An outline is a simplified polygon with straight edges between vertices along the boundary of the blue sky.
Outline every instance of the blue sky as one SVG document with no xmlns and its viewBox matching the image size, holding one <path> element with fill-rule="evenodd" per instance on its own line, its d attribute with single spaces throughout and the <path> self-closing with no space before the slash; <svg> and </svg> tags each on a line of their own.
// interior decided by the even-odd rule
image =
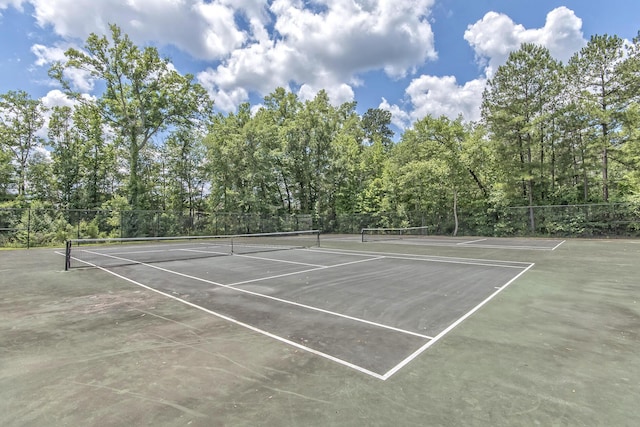
<svg viewBox="0 0 640 427">
<path fill-rule="evenodd" d="M 0 93 L 22 89 L 52 105 L 66 102 L 47 76 L 48 67 L 70 46 L 81 47 L 89 32 L 104 33 L 108 23 L 116 23 L 140 45 L 153 44 L 174 63 L 179 72 L 192 73 L 209 90 L 221 111 L 233 111 L 241 101 L 256 104 L 277 86 L 285 86 L 307 100 L 320 89 L 326 89 L 334 103 L 356 100 L 360 113 L 375 107 L 390 109 L 399 129 L 428 114 L 477 119 L 480 96 L 486 80 L 505 59 L 509 52 L 525 41 L 547 45 L 556 58 L 565 60 L 595 34 L 614 34 L 630 40 L 640 31 L 640 3 L 636 0 L 610 0 L 606 2 L 582 0 L 472 0 L 181 0 L 0 0 Z M 92 91 L 91 81 L 78 81 L 78 85 Z"/>
</svg>

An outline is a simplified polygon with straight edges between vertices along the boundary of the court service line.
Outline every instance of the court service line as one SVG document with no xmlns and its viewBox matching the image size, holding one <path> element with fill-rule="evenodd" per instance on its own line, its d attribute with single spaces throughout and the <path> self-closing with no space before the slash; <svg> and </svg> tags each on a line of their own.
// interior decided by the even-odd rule
<svg viewBox="0 0 640 427">
<path fill-rule="evenodd" d="M 505 261 L 464 258 L 443 257 L 424 255 L 418 255 L 391 253 L 375 252 L 364 253 L 343 249 L 338 251 L 309 249 L 307 250 L 323 253 L 346 254 L 350 255 L 355 254 L 363 256 L 380 255 L 386 258 L 416 261 L 436 262 L 469 265 L 473 265 L 504 268 L 516 268 L 518 269 L 525 268 L 531 264 L 530 262 L 511 261 Z M 498 264 L 501 262 L 507 263 L 509 264 Z"/>
<path fill-rule="evenodd" d="M 263 260 L 275 262 L 306 266 L 322 268 L 327 267 L 327 266 L 316 264 L 306 263 L 286 260 L 282 260 L 262 257 L 254 256 L 243 254 L 234 254 L 234 256 L 244 257 L 246 258 L 259 260 Z"/>
<path fill-rule="evenodd" d="M 477 311 L 496 296 L 535 265 L 534 262 L 525 269 L 519 273 L 484 300 L 445 329 L 428 342 L 421 347 L 393 368 L 383 375 L 383 380 L 386 380 L 405 366 L 438 341 L 453 329 Z"/>
<path fill-rule="evenodd" d="M 458 243 L 455 244 L 457 245 L 464 245 L 471 244 L 487 240 L 487 238 L 483 238 L 483 239 L 474 240 L 470 241 L 466 241 Z"/>
<path fill-rule="evenodd" d="M 84 261 L 83 262 L 99 269 L 138 286 L 172 299 L 232 323 L 238 325 L 276 340 L 308 352 L 320 356 L 337 363 L 378 379 L 384 380 L 383 376 L 377 373 L 349 362 L 328 354 L 300 344 L 243 322 L 237 320 L 225 315 L 206 308 L 170 294 L 146 285 L 127 277 L 114 272 L 102 267 Z"/>
<path fill-rule="evenodd" d="M 207 250 L 189 249 L 175 249 L 178 251 L 189 252 L 200 253 L 222 255 L 229 255 L 229 252 L 223 252 Z"/>
<path fill-rule="evenodd" d="M 567 241 L 565 240 L 562 241 L 552 249 L 551 249 L 552 251 L 556 249 L 564 243 Z"/>
<path fill-rule="evenodd" d="M 194 276 L 167 269 L 154 265 L 105 254 L 93 252 L 94 255 L 99 255 L 130 262 L 136 265 L 141 265 L 194 280 L 233 290 L 255 296 L 295 306 L 354 321 L 402 333 L 427 339 L 432 339 L 433 337 L 402 329 L 351 316 L 316 307 L 311 306 L 293 301 L 280 298 L 220 283 Z M 272 278 L 282 277 L 295 274 L 299 274 L 343 266 L 353 264 L 359 262 L 365 262 L 374 260 L 379 258 L 371 258 L 371 259 L 355 261 L 319 268 L 315 268 L 292 273 L 289 273 L 277 276 L 273 276 Z M 255 281 L 262 280 L 266 280 L 266 278 L 253 280 Z M 95 265 L 84 261 L 82 261 L 90 265 Z M 97 267 L 102 269 L 102 267 L 96 266 Z"/>
<path fill-rule="evenodd" d="M 322 266 L 318 268 L 296 272 L 285 273 L 277 275 L 255 279 L 246 280 L 246 281 L 237 282 L 227 285 L 233 287 L 244 284 L 256 282 L 273 279 L 304 273 L 313 271 L 329 269 L 349 265 L 366 262 L 373 261 L 385 258 L 386 257 L 381 256 L 362 260 L 352 261 L 344 263 L 328 266 Z"/>
</svg>

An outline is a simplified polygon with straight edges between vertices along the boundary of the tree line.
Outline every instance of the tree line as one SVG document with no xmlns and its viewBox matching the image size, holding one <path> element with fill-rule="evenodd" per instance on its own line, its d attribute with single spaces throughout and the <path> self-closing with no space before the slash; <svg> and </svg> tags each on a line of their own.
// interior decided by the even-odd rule
<svg viewBox="0 0 640 427">
<path fill-rule="evenodd" d="M 447 223 L 442 231 L 456 233 L 462 220 L 484 234 L 509 234 L 508 207 L 526 207 L 529 230 L 541 230 L 533 206 L 623 203 L 637 205 L 640 198 L 640 34 L 630 44 L 616 36 L 596 35 L 565 64 L 553 59 L 546 47 L 524 43 L 489 80 L 482 99 L 482 120 L 472 123 L 445 117 L 424 117 L 397 136 L 392 130 L 390 112 L 375 107 L 359 115 L 355 101 L 333 106 L 324 90 L 305 102 L 284 88 L 277 88 L 258 105 L 242 104 L 235 113 L 214 113 L 214 102 L 191 75 L 180 75 L 154 47 L 138 47 L 113 24 L 109 37 L 91 34 L 82 50 L 68 49 L 65 62 L 56 63 L 48 72 L 74 104 L 46 109 L 41 101 L 20 90 L 0 94 L 0 207 L 46 206 L 58 209 L 154 210 L 184 212 L 231 212 L 261 215 L 307 214 L 330 219 L 343 215 L 368 214 L 373 225 L 393 226 L 440 221 Z M 72 79 L 80 74 L 103 90 L 98 97 L 88 97 L 75 87 Z"/>
</svg>

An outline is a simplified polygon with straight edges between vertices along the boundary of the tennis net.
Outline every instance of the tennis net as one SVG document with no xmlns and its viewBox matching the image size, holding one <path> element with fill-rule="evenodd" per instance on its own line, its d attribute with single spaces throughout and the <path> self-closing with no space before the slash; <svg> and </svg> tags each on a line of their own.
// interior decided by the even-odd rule
<svg viewBox="0 0 640 427">
<path fill-rule="evenodd" d="M 377 241 L 394 240 L 417 237 L 423 236 L 427 235 L 428 226 L 422 226 L 418 227 L 388 228 L 364 228 L 361 230 L 362 242 L 370 242 Z"/>
<path fill-rule="evenodd" d="M 320 246 L 320 233 L 317 229 L 304 231 L 214 236 L 147 237 L 135 238 L 75 239 L 67 240 L 65 254 L 65 270 L 80 267 L 113 267 L 129 265 L 174 261 L 263 252 L 314 247 Z"/>
</svg>

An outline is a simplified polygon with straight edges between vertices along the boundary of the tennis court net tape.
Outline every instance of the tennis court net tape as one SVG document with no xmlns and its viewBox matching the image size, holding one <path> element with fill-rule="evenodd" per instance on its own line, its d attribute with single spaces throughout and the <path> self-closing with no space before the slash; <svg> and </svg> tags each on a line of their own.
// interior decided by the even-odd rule
<svg viewBox="0 0 640 427">
<path fill-rule="evenodd" d="M 65 257 L 65 270 L 77 267 L 112 267 L 145 263 L 155 263 L 241 254 L 245 254 L 312 247 L 318 247 L 320 243 L 320 230 L 306 230 L 302 231 L 214 236 L 145 237 L 131 238 L 77 239 L 68 240 L 66 244 Z"/>
</svg>

